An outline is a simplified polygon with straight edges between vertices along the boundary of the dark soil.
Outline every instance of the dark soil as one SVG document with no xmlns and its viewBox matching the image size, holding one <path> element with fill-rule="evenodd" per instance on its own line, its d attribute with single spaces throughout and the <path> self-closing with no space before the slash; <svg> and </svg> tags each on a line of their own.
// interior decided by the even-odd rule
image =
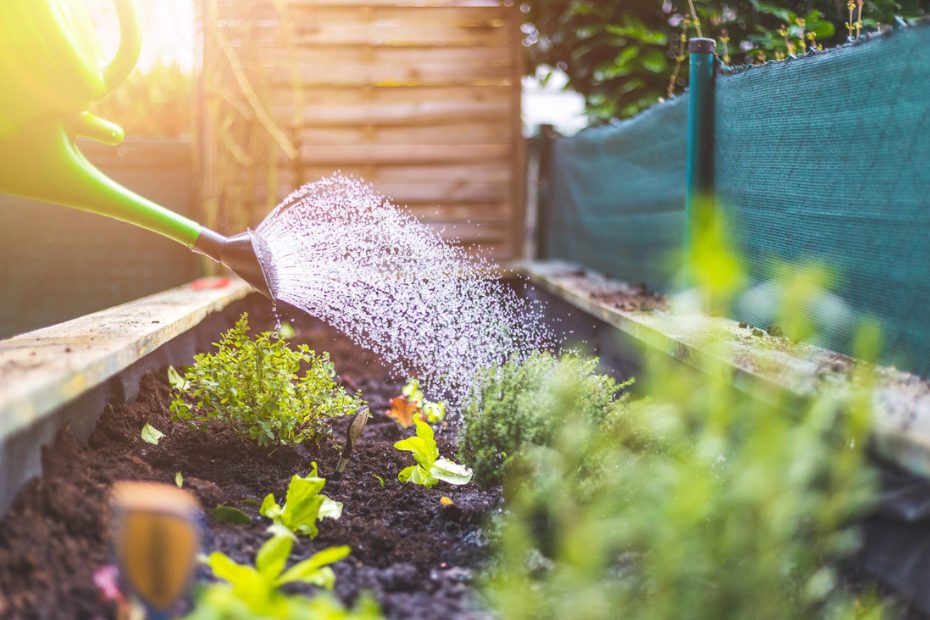
<svg viewBox="0 0 930 620">
<path fill-rule="evenodd" d="M 311 461 L 317 461 L 325 478 L 335 469 L 348 418 L 335 421 L 332 439 L 317 447 L 262 449 L 217 426 L 210 432 L 195 431 L 171 421 L 168 406 L 171 398 L 164 371 L 144 377 L 137 402 L 107 408 L 87 444 L 80 443 L 66 429 L 43 455 L 43 476 L 22 490 L 0 527 L 0 618 L 111 618 L 116 614 L 112 604 L 104 602 L 93 582 L 94 571 L 112 561 L 107 546 L 107 500 L 110 487 L 116 480 L 148 480 L 174 484 L 175 472 L 182 472 L 185 488 L 195 493 L 206 513 L 205 551 L 221 550 L 240 562 L 251 561 L 267 534 L 268 521 L 258 515 L 258 505 L 269 491 L 281 500 L 292 474 L 307 474 Z M 481 528 L 482 520 L 499 503 L 499 493 L 483 491 L 471 484 L 459 488 L 442 483 L 431 489 L 398 483 L 395 475 L 412 461 L 408 453 L 394 451 L 392 443 L 411 434 L 383 415 L 390 398 L 399 394 L 401 384 L 390 379 L 375 357 L 319 322 L 300 329 L 297 340 L 330 351 L 344 385 L 361 391 L 374 413 L 341 480 L 328 480 L 324 493 L 345 504 L 340 520 L 322 520 L 317 539 L 301 538 L 294 546 L 293 561 L 331 545 L 350 544 L 353 554 L 334 567 L 337 576 L 336 595 L 351 604 L 361 592 L 372 592 L 388 618 L 483 618 L 470 585 L 474 571 L 485 556 L 486 540 Z M 220 504 L 238 507 L 252 517 L 252 525 L 240 526 L 217 522 L 207 511 Z M 156 447 L 143 442 L 139 433 L 146 421 L 166 434 Z M 454 453 L 453 432 L 436 433 L 442 455 Z M 454 505 L 441 505 L 443 495 L 452 499 Z M 205 579 L 210 571 L 201 567 L 199 578 Z"/>
</svg>

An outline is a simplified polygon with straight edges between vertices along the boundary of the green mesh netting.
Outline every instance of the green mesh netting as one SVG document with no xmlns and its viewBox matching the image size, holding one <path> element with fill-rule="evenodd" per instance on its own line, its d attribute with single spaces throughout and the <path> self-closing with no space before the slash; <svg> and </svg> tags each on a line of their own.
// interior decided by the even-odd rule
<svg viewBox="0 0 930 620">
<path fill-rule="evenodd" d="M 684 179 L 687 114 L 687 97 L 682 97 L 653 108 L 635 119 L 613 126 L 583 131 L 575 137 L 556 139 L 552 146 L 550 165 L 541 174 L 545 179 L 540 194 L 545 255 L 572 261 L 614 277 L 636 283 L 643 282 L 656 289 L 667 288 L 674 270 L 669 256 L 681 248 L 683 231 Z"/>
<path fill-rule="evenodd" d="M 885 339 L 884 361 L 926 375 L 930 372 L 930 326 L 925 314 L 930 305 L 930 85 L 930 26 L 899 31 L 839 50 L 717 76 L 715 118 L 715 179 L 717 195 L 753 283 L 736 302 L 735 317 L 766 328 L 778 319 L 773 312 L 787 276 L 801 264 L 820 263 L 834 276 L 830 288 L 807 313 L 823 334 L 820 344 L 851 353 L 851 337 L 859 320 L 868 315 L 881 321 Z M 619 278 L 667 290 L 671 272 L 666 256 L 679 248 L 683 224 L 687 97 L 682 97 L 622 124 L 556 140 L 541 197 L 547 256 L 566 259 Z"/>
<path fill-rule="evenodd" d="M 894 33 L 869 42 L 810 57 L 767 65 L 716 80 L 715 179 L 718 196 L 757 287 L 745 295 L 736 309 L 739 318 L 764 326 L 771 320 L 772 296 L 787 275 L 777 275 L 777 264 L 820 262 L 835 276 L 831 288 L 839 297 L 825 297 L 815 310 L 828 347 L 849 352 L 852 327 L 866 313 L 880 319 L 885 336 L 885 361 L 925 374 L 930 370 L 930 326 L 926 313 L 930 304 L 930 90 L 930 28 L 923 27 Z"/>
</svg>

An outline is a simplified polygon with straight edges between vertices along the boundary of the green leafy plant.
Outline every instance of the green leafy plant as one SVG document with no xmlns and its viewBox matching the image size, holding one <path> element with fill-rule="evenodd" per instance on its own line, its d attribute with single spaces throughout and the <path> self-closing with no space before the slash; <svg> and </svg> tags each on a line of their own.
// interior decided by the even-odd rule
<svg viewBox="0 0 930 620">
<path fill-rule="evenodd" d="M 329 433 L 328 418 L 350 414 L 363 404 L 358 397 L 350 395 L 334 381 L 335 371 L 327 353 L 316 353 L 304 344 L 292 349 L 280 335 L 273 332 L 264 332 L 251 339 L 247 315 L 243 314 L 234 327 L 224 334 L 214 353 L 197 354 L 194 365 L 186 369 L 182 382 L 168 374 L 176 394 L 170 408 L 175 418 L 196 427 L 204 428 L 211 419 L 221 422 L 240 435 L 264 446 L 275 444 L 297 444 Z"/>
<path fill-rule="evenodd" d="M 414 420 L 416 428 L 416 435 L 395 443 L 394 447 L 398 450 L 411 452 L 416 463 L 403 469 L 398 475 L 398 480 L 402 482 L 408 482 L 428 487 L 432 487 L 441 480 L 454 485 L 465 485 L 473 478 L 471 470 L 448 459 L 439 456 L 439 451 L 435 441 L 433 429 L 417 416 Z"/>
<path fill-rule="evenodd" d="M 323 518 L 337 519 L 341 516 L 343 505 L 320 493 L 327 481 L 318 475 L 317 465 L 314 461 L 310 474 L 304 477 L 296 475 L 292 476 L 286 494 L 284 506 L 279 505 L 275 500 L 274 495 L 269 493 L 264 499 L 259 510 L 261 515 L 273 520 L 275 526 L 283 527 L 295 534 L 301 534 L 314 538 L 318 535 L 317 521 Z"/>
<path fill-rule="evenodd" d="M 331 547 L 315 553 L 310 557 L 287 568 L 293 545 L 293 536 L 283 532 L 267 540 L 257 553 L 254 566 L 239 564 L 221 552 L 212 552 L 205 561 L 215 576 L 227 583 L 209 587 L 198 603 L 197 607 L 189 617 L 201 620 L 209 618 L 294 618 L 297 607 L 304 609 L 304 617 L 366 617 L 376 618 L 381 615 L 369 607 L 366 616 L 337 615 L 345 612 L 332 599 L 326 598 L 315 601 L 299 596 L 289 596 L 280 590 L 281 586 L 291 583 L 310 584 L 330 590 L 334 587 L 336 577 L 330 565 L 348 556 L 352 550 L 347 546 Z M 314 607 L 335 615 L 306 616 L 307 612 Z"/>
<path fill-rule="evenodd" d="M 459 439 L 459 457 L 474 469 L 476 479 L 482 486 L 499 482 L 510 457 L 528 445 L 545 445 L 550 439 L 556 420 L 549 415 L 551 395 L 547 389 L 556 375 L 571 376 L 580 395 L 574 407 L 563 414 L 571 420 L 588 420 L 597 423 L 605 419 L 612 408 L 619 406 L 620 394 L 632 381 L 620 384 L 610 377 L 596 372 L 598 360 L 567 353 L 561 359 L 548 352 L 537 352 L 523 360 L 513 359 L 478 373 L 475 385 L 463 408 L 463 424 Z"/>
</svg>

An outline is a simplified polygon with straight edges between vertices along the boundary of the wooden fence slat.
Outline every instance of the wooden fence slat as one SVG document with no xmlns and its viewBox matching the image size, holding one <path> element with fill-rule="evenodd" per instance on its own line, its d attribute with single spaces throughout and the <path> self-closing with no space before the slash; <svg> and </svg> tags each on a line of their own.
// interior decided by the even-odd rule
<svg viewBox="0 0 930 620">
<path fill-rule="evenodd" d="M 357 145 L 330 145 L 318 148 L 311 145 L 303 145 L 300 150 L 300 157 L 303 164 L 314 165 L 324 164 L 338 166 L 345 165 L 421 163 L 454 163 L 472 161 L 486 161 L 492 159 L 504 160 L 509 152 L 509 145 L 455 144 L 402 145 L 361 144 Z"/>
<path fill-rule="evenodd" d="M 382 105 L 364 103 L 352 106 L 336 105 L 307 105 L 304 110 L 304 126 L 336 126 L 381 125 L 402 126 L 447 125 L 465 124 L 481 120 L 492 122 L 506 121 L 509 117 L 509 103 L 505 100 L 488 102 L 434 102 Z M 289 107 L 271 107 L 278 118 L 288 118 Z"/>
<path fill-rule="evenodd" d="M 298 140 L 308 146 L 378 144 L 390 145 L 433 144 L 508 144 L 511 139 L 512 129 L 503 123 L 470 123 L 461 125 L 439 126 L 391 126 L 385 127 L 369 126 L 347 127 L 310 127 L 298 132 Z"/>
<path fill-rule="evenodd" d="M 452 183 L 484 182 L 489 183 L 508 183 L 512 178 L 510 169 L 506 162 L 472 162 L 456 164 L 405 164 L 394 166 L 387 165 L 371 166 L 342 166 L 339 171 L 345 175 L 359 177 L 377 186 L 390 184 L 407 185 L 428 184 L 439 179 Z M 308 182 L 332 175 L 334 171 L 332 167 L 324 166 L 304 166 L 303 177 Z M 298 183 L 291 170 L 281 170 L 279 177 L 282 184 L 292 188 Z"/>
<path fill-rule="evenodd" d="M 425 62 L 410 66 L 398 65 L 338 65 L 299 65 L 299 81 L 307 88 L 338 86 L 342 87 L 385 86 L 483 85 L 511 85 L 513 78 L 513 68 L 498 64 L 455 66 Z M 270 85 L 290 88 L 295 75 L 291 66 L 273 66 L 266 69 Z"/>
<path fill-rule="evenodd" d="M 301 97 L 306 104 L 346 105 L 362 103 L 375 104 L 381 106 L 400 103 L 413 104 L 460 102 L 475 102 L 506 101 L 513 86 L 507 85 L 470 85 L 468 86 L 385 86 L 365 88 L 343 88 L 307 87 L 302 90 Z M 285 88 L 277 88 L 267 92 L 267 100 L 271 105 L 282 106 L 293 106 L 294 92 Z"/>
</svg>

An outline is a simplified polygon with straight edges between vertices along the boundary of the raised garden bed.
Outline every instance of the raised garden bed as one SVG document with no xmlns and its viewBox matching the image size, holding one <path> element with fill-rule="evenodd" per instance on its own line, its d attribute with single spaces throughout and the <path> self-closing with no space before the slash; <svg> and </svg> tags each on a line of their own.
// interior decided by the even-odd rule
<svg viewBox="0 0 930 620">
<path fill-rule="evenodd" d="M 168 408 L 171 398 L 164 368 L 143 376 L 137 401 L 107 408 L 85 445 L 65 429 L 52 447 L 43 451 L 43 477 L 29 484 L 16 499 L 0 531 L 0 616 L 18 618 L 110 617 L 115 610 L 103 600 L 93 581 L 94 571 L 112 561 L 107 545 L 106 507 L 108 490 L 115 480 L 145 480 L 174 483 L 176 472 L 182 471 L 184 487 L 194 492 L 205 510 L 221 505 L 238 507 L 253 518 L 251 525 L 233 525 L 218 521 L 208 514 L 204 550 L 222 550 L 239 562 L 251 561 L 266 536 L 267 521 L 258 516 L 258 505 L 269 491 L 282 496 L 293 473 L 305 474 L 314 460 L 325 477 L 335 469 L 340 454 L 336 445 L 260 448 L 216 424 L 207 434 L 171 421 Z M 349 559 L 336 565 L 338 596 L 352 602 L 362 590 L 375 594 L 388 618 L 454 618 L 477 617 L 468 584 L 485 547 L 480 522 L 499 501 L 499 493 L 480 490 L 474 485 L 428 489 L 398 483 L 396 473 L 409 463 L 391 444 L 406 435 L 384 412 L 402 387 L 373 356 L 324 325 L 309 318 L 297 321 L 297 341 L 331 353 L 344 385 L 358 388 L 375 412 L 342 479 L 327 481 L 326 494 L 345 505 L 342 519 L 325 521 L 317 538 L 297 544 L 294 559 L 332 545 L 347 544 L 353 548 Z M 156 447 L 141 440 L 139 430 L 148 423 L 166 434 Z M 441 451 L 452 451 L 452 433 L 437 435 Z M 343 439 L 348 419 L 335 422 L 333 440 Z M 454 501 L 449 507 L 439 503 L 443 495 Z M 253 305 L 251 314 L 254 318 L 261 306 Z"/>
<path fill-rule="evenodd" d="M 324 493 L 345 505 L 341 519 L 321 521 L 319 537 L 296 542 L 292 562 L 332 545 L 350 544 L 353 554 L 335 565 L 337 598 L 350 605 L 364 592 L 371 592 L 389 618 L 488 618 L 475 587 L 475 576 L 496 562 L 489 544 L 488 518 L 505 506 L 499 487 L 482 490 L 474 483 L 459 487 L 442 483 L 431 489 L 398 483 L 397 473 L 411 462 L 408 454 L 394 450 L 393 443 L 412 434 L 383 415 L 403 385 L 403 377 L 393 377 L 377 358 L 313 318 L 283 312 L 296 328 L 295 341 L 331 353 L 342 385 L 359 390 L 374 414 L 342 479 L 332 477 L 349 419 L 335 420 L 333 439 L 320 446 L 261 448 L 214 424 L 206 434 L 170 420 L 166 364 L 187 364 L 193 351 L 203 350 L 246 309 L 256 329 L 268 328 L 273 320 L 263 300 L 255 296 L 240 301 L 236 282 L 231 293 L 208 293 L 198 302 L 213 313 L 185 310 L 186 292 L 167 292 L 170 304 L 156 298 L 135 306 L 148 312 L 153 306 L 180 316 L 168 332 L 141 337 L 145 343 L 113 368 L 99 360 L 79 372 L 66 362 L 58 367 L 66 380 L 58 386 L 74 386 L 75 375 L 86 380 L 84 387 L 62 394 L 38 383 L 4 395 L 3 403 L 17 413 L 8 423 L 4 492 L 16 483 L 8 445 L 14 444 L 23 456 L 63 425 L 65 429 L 42 452 L 43 475 L 21 489 L 0 525 L 0 618 L 113 617 L 114 609 L 94 584 L 94 571 L 113 561 L 107 542 L 106 498 L 113 481 L 129 479 L 174 483 L 178 472 L 206 511 L 204 551 L 220 550 L 242 563 L 250 562 L 267 537 L 268 520 L 259 517 L 259 504 L 268 492 L 282 498 L 292 474 L 306 475 L 315 460 L 327 481 Z M 620 379 L 634 373 L 632 339 L 641 339 L 698 367 L 705 356 L 689 330 L 704 323 L 676 322 L 660 298 L 638 289 L 605 282 L 575 269 L 529 266 L 537 287 L 520 285 L 526 295 L 544 297 L 550 314 L 570 340 L 586 342 L 602 357 L 602 367 Z M 909 611 L 918 618 L 925 602 L 911 571 L 895 572 L 888 567 L 925 563 L 927 555 L 910 542 L 924 529 L 924 511 L 914 509 L 930 494 L 926 483 L 886 465 L 881 502 L 865 521 L 865 547 L 846 572 L 868 592 L 878 579 L 917 603 Z M 735 332 L 734 343 L 747 353 L 735 358 L 734 375 L 774 383 L 797 392 L 791 346 Z M 31 335 L 42 356 L 54 351 L 65 360 L 73 352 L 85 360 L 90 351 L 59 352 L 62 334 L 47 338 Z M 209 510 L 220 505 L 236 507 L 249 515 L 250 524 L 236 525 L 216 520 Z M 455 431 L 443 429 L 436 433 L 441 454 L 455 454 Z M 23 342 L 5 347 L 10 369 L 29 356 Z M 144 442 L 139 434 L 146 422 L 166 434 L 157 446 Z M 761 358 L 783 362 L 784 374 L 768 363 L 766 372 L 755 372 L 747 364 Z M 116 312 L 131 326 L 138 323 L 129 307 Z M 210 570 L 199 567 L 198 582 L 209 579 Z M 308 592 L 306 586 L 287 586 L 290 592 Z M 819 378 L 826 386 L 837 380 L 828 374 Z M 162 329 L 150 322 L 141 330 Z M 37 425 L 45 429 L 38 435 L 30 430 Z M 846 366 L 833 371 L 844 377 Z"/>
</svg>

